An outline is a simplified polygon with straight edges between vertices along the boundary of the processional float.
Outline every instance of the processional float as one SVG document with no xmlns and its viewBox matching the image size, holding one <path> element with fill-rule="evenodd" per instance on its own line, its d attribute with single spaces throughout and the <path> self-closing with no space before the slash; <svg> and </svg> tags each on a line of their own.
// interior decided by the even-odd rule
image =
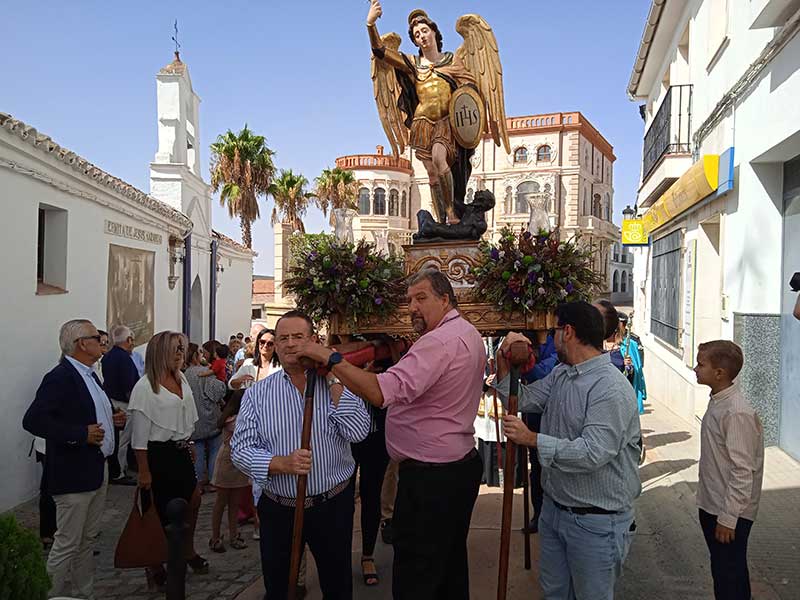
<svg viewBox="0 0 800 600">
<path fill-rule="evenodd" d="M 542 342 L 548 330 L 555 326 L 554 317 L 549 311 L 503 311 L 475 295 L 475 273 L 479 257 L 478 241 L 487 230 L 486 213 L 495 206 L 495 197 L 489 189 L 476 192 L 470 204 L 465 202 L 467 183 L 472 171 L 471 159 L 479 143 L 487 137 L 510 154 L 504 102 L 502 68 L 495 36 L 487 22 L 475 13 L 458 18 L 455 29 L 465 40 L 455 53 L 442 51 L 442 38 L 437 25 L 422 9 L 413 10 L 408 17 L 408 33 L 418 52 L 409 55 L 399 51 L 401 36 L 394 32 L 380 36 L 374 21 L 383 14 L 379 0 L 370 0 L 367 30 L 372 48 L 371 75 L 380 120 L 394 154 L 399 157 L 410 146 L 424 166 L 429 177 L 433 214 L 426 210 L 417 212 L 418 230 L 412 244 L 404 245 L 406 276 L 432 267 L 447 275 L 455 291 L 461 315 L 473 324 L 485 337 L 523 330 L 536 331 Z M 390 316 L 347 319 L 338 314 L 331 315 L 329 333 L 344 338 L 354 334 L 406 338 L 413 331 L 408 307 L 402 305 Z M 506 598 L 516 446 L 508 439 L 506 448 L 497 599 Z M 290 599 L 295 592 L 301 552 L 303 510 L 296 510 L 289 587 Z M 510 362 L 512 368 L 509 413 L 515 415 L 520 366 L 529 361 L 528 348 L 513 348 Z M 314 372 L 310 369 L 301 446 L 308 449 L 310 443 Z M 369 344 L 359 349 L 362 355 L 347 357 L 349 361 L 363 364 L 377 353 L 396 353 L 403 345 L 395 340 L 381 349 Z M 297 507 L 304 505 L 306 477 L 298 477 Z M 530 568 L 530 543 L 526 510 L 525 568 Z M 527 463 L 525 459 L 524 492 L 528 486 Z"/>
</svg>

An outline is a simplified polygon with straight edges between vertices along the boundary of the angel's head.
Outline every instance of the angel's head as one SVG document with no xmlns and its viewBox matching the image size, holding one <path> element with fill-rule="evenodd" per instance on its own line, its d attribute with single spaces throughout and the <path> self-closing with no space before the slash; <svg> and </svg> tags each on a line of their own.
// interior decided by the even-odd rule
<svg viewBox="0 0 800 600">
<path fill-rule="evenodd" d="M 435 43 L 438 52 L 442 52 L 443 42 L 442 35 L 436 23 L 430 19 L 424 11 L 418 9 L 412 12 L 409 16 L 409 28 L 408 32 L 411 40 L 419 49 L 421 55 L 424 50 L 432 48 Z"/>
</svg>

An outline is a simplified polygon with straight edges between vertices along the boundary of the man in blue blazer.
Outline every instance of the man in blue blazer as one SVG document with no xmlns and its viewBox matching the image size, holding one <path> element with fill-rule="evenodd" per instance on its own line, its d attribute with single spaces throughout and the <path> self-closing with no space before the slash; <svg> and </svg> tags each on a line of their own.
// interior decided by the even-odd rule
<svg viewBox="0 0 800 600">
<path fill-rule="evenodd" d="M 107 485 L 106 457 L 113 452 L 114 443 L 113 428 L 115 423 L 124 425 L 124 413 L 114 418 L 111 404 L 92 366 L 102 355 L 99 332 L 90 320 L 78 319 L 62 324 L 59 336 L 62 358 L 58 365 L 44 376 L 33 402 L 23 418 L 23 427 L 32 434 L 46 440 L 45 467 L 47 472 L 46 485 L 57 506 L 57 529 L 46 567 L 53 583 L 51 596 L 73 595 L 65 588 L 68 575 L 77 596 L 92 599 L 94 572 L 92 542 L 99 532 L 101 516 L 104 508 Z"/>
</svg>

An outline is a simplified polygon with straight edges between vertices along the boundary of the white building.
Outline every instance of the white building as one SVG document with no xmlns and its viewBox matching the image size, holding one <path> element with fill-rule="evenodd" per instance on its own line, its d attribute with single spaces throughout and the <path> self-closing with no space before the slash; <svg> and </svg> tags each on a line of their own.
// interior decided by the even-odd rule
<svg viewBox="0 0 800 600">
<path fill-rule="evenodd" d="M 58 331 L 62 323 L 74 318 L 89 318 L 102 330 L 122 322 L 134 328 L 138 344 L 145 344 L 153 333 L 166 329 L 187 331 L 194 342 L 249 329 L 253 252 L 211 229 L 210 189 L 199 176 L 198 105 L 185 65 L 177 59 L 157 74 L 159 135 L 157 157 L 151 165 L 151 195 L 147 194 L 105 172 L 31 126 L 0 112 L 0 208 L 4 214 L 0 230 L 9 252 L 0 269 L 4 283 L 2 322 L 5 342 L 0 350 L 6 381 L 0 394 L 0 408 L 3 412 L 0 440 L 0 481 L 0 512 L 8 509 L 36 494 L 40 470 L 29 455 L 32 437 L 20 426 L 43 375 L 59 361 Z"/>
<path fill-rule="evenodd" d="M 705 412 L 709 389 L 697 385 L 692 369 L 697 343 L 714 339 L 733 339 L 743 347 L 747 362 L 739 380 L 761 416 L 768 444 L 778 444 L 800 458 L 800 323 L 790 317 L 796 296 L 789 291 L 788 280 L 800 267 L 800 101 L 800 0 L 653 0 L 628 88 L 631 98 L 640 102 L 645 125 L 642 177 L 637 206 L 650 235 L 650 247 L 637 250 L 634 273 L 635 324 L 647 350 L 646 375 L 649 395 L 669 404 L 677 413 L 692 421 Z"/>
<path fill-rule="evenodd" d="M 612 246 L 612 250 L 610 266 L 610 276 L 611 284 L 609 300 L 616 306 L 632 306 L 633 302 L 633 255 L 630 248 L 623 246 L 620 242 L 615 242 Z"/>
<path fill-rule="evenodd" d="M 547 213 L 551 226 L 559 226 L 562 238 L 567 239 L 580 232 L 584 241 L 596 248 L 594 269 L 606 279 L 609 294 L 611 289 L 610 248 L 619 237 L 619 230 L 613 223 L 613 148 L 581 112 L 565 112 L 507 118 L 511 155 L 496 146 L 489 136 L 480 142 L 471 159 L 472 173 L 467 185 L 467 203 L 476 191 L 488 189 L 496 196 L 496 207 L 487 215 L 488 229 L 486 237 L 496 235 L 504 225 L 519 229 L 528 225 L 530 215 L 529 200 L 539 201 Z M 387 235 L 389 250 L 399 252 L 417 230 L 417 212 L 422 209 L 433 211 L 427 174 L 422 164 L 408 148 L 404 156 L 385 155 L 383 146 L 377 146 L 377 153 L 342 156 L 336 159 L 336 166 L 354 172 L 359 182 L 358 214 L 353 223 L 354 237 L 375 241 L 375 235 Z M 288 266 L 288 225 L 275 229 L 275 305 L 268 308 L 269 319 L 273 319 L 287 309 L 288 303 L 280 294 L 283 275 Z"/>
</svg>

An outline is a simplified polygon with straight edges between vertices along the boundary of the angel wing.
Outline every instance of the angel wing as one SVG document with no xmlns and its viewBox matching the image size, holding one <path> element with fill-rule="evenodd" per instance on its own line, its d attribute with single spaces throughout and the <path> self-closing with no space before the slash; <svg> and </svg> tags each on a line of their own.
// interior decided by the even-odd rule
<svg viewBox="0 0 800 600">
<path fill-rule="evenodd" d="M 395 156 L 399 156 L 406 148 L 409 132 L 404 123 L 405 118 L 397 103 L 402 90 L 398 81 L 393 67 L 373 55 L 371 61 L 371 75 L 373 82 L 374 93 L 380 119 Z M 401 39 L 398 34 L 393 32 L 380 36 L 386 48 L 396 51 L 400 48 Z"/>
<path fill-rule="evenodd" d="M 459 18 L 456 24 L 456 31 L 464 38 L 464 42 L 456 52 L 456 56 L 475 79 L 479 90 L 487 106 L 487 119 L 491 135 L 496 145 L 502 145 L 510 155 L 510 144 L 507 131 L 503 89 L 502 70 L 496 39 L 492 29 L 482 17 L 476 14 L 468 14 Z"/>
</svg>

